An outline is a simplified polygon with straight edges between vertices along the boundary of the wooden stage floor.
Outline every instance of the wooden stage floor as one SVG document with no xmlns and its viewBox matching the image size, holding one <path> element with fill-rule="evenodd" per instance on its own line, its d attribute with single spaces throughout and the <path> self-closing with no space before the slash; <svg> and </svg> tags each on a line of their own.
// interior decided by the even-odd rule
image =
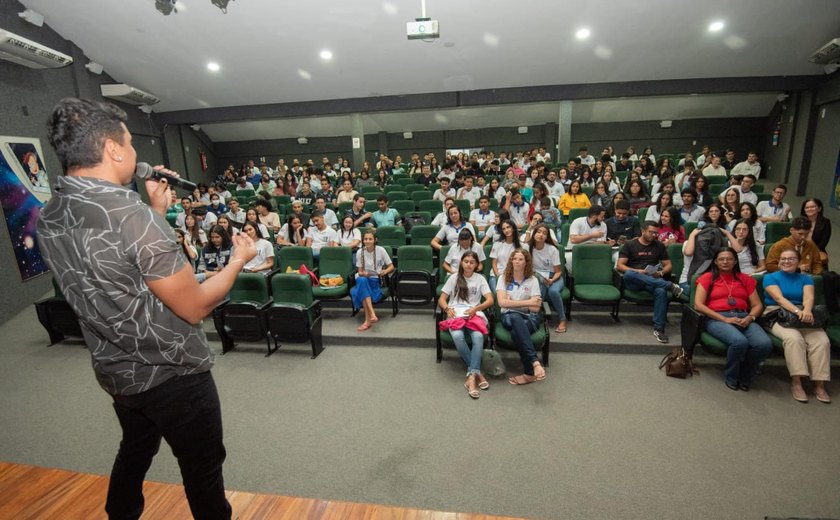
<svg viewBox="0 0 840 520">
<path fill-rule="evenodd" d="M 32 466 L 0 462 L 0 519 L 31 520 L 61 519 L 66 520 L 82 519 L 86 520 L 105 519 L 104 505 L 109 477 Z M 227 495 L 233 509 L 233 518 L 241 520 L 379 520 L 499 520 L 509 518 L 476 514 L 440 512 L 376 505 L 260 494 L 228 490 Z M 192 519 L 182 486 L 147 481 L 144 486 L 146 505 L 142 520 L 175 520 Z"/>
</svg>

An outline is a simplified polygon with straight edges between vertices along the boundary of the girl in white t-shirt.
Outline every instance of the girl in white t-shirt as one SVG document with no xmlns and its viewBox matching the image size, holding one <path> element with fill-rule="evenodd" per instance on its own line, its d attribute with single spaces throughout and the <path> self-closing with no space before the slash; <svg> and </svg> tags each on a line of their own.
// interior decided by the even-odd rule
<svg viewBox="0 0 840 520">
<path fill-rule="evenodd" d="M 480 273 L 483 269 L 483 263 L 486 258 L 483 249 L 479 244 L 475 242 L 475 238 L 468 229 L 462 229 L 459 234 L 457 242 L 451 246 L 444 260 L 444 270 L 451 275 L 458 272 L 460 260 L 466 252 L 474 252 L 477 256 L 479 264 L 476 270 Z"/>
<path fill-rule="evenodd" d="M 283 246 L 311 246 L 311 239 L 308 231 L 303 226 L 302 220 L 299 216 L 292 214 L 284 225 L 280 229 L 277 235 L 277 244 Z"/>
<path fill-rule="evenodd" d="M 362 237 L 363 247 L 357 252 L 356 263 L 358 270 L 355 281 L 355 285 L 351 290 L 351 299 L 355 309 L 364 308 L 365 318 L 364 323 L 356 329 L 361 332 L 370 329 L 378 319 L 372 305 L 382 300 L 383 296 L 381 289 L 380 280 L 394 270 L 393 264 L 385 249 L 380 246 L 376 245 L 376 236 L 374 230 L 366 230 Z"/>
<path fill-rule="evenodd" d="M 497 279 L 505 270 L 510 256 L 514 250 L 522 248 L 519 235 L 517 231 L 516 226 L 511 220 L 504 220 L 499 225 L 502 237 L 493 244 L 490 255 L 492 266 L 489 282 L 491 288 L 494 292 L 496 288 Z M 523 247 L 528 248 L 527 243 Z"/>
<path fill-rule="evenodd" d="M 502 276 L 496 293 L 501 311 L 502 324 L 510 333 L 519 352 L 523 367 L 523 374 L 509 378 L 509 384 L 522 385 L 545 379 L 546 373 L 537 356 L 535 347 L 530 336 L 540 327 L 540 310 L 542 301 L 539 283 L 534 273 L 531 255 L 523 249 L 517 249 L 512 255 Z"/>
<path fill-rule="evenodd" d="M 463 318 L 468 320 L 477 315 L 483 322 L 485 332 L 487 329 L 487 319 L 483 311 L 493 305 L 492 291 L 483 276 L 477 272 L 479 263 L 478 254 L 468 250 L 461 259 L 457 275 L 450 277 L 444 285 L 438 304 L 448 319 Z M 467 366 L 467 379 L 464 385 L 471 398 L 479 399 L 479 389 L 489 389 L 489 383 L 481 372 L 481 364 L 484 340 L 484 333 L 480 330 L 475 330 L 474 325 L 464 323 L 463 327 L 456 329 L 450 328 L 449 332 L 459 354 Z M 469 333 L 471 346 L 466 343 L 465 333 Z"/>
<path fill-rule="evenodd" d="M 243 266 L 243 271 L 260 273 L 266 275 L 274 268 L 275 255 L 273 246 L 269 241 L 264 239 L 259 227 L 255 223 L 248 221 L 243 226 L 242 232 L 249 236 L 255 243 L 257 254 L 247 263 Z"/>
<path fill-rule="evenodd" d="M 339 237 L 339 245 L 345 247 L 349 247 L 355 251 L 361 243 L 361 231 L 354 226 L 355 222 L 352 216 L 349 215 L 344 217 L 341 223 L 341 227 L 338 233 Z"/>
<path fill-rule="evenodd" d="M 534 271 L 540 285 L 540 294 L 543 299 L 548 298 L 558 315 L 559 323 L 554 332 L 564 333 L 567 329 L 566 315 L 561 293 L 565 285 L 561 264 L 560 254 L 556 244 L 552 238 L 547 225 L 541 224 L 534 229 L 529 243 Z"/>
</svg>

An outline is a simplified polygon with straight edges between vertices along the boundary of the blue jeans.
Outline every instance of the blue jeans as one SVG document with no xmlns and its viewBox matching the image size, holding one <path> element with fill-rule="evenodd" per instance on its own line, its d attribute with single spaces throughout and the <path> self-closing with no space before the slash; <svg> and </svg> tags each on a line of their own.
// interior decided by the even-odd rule
<svg viewBox="0 0 840 520">
<path fill-rule="evenodd" d="M 539 326 L 540 314 L 532 313 L 526 316 L 518 312 L 507 312 L 502 314 L 502 323 L 505 328 L 510 331 L 514 343 L 519 353 L 523 367 L 523 372 L 527 375 L 534 376 L 533 363 L 538 360 L 535 348 L 530 336 Z"/>
<path fill-rule="evenodd" d="M 667 320 L 667 313 L 672 287 L 672 283 L 662 278 L 658 278 L 633 271 L 626 271 L 624 274 L 624 284 L 627 289 L 645 291 L 654 295 L 654 302 L 653 321 L 655 330 L 664 331 Z"/>
<path fill-rule="evenodd" d="M 566 315 L 561 293 L 565 286 L 564 277 L 562 276 L 548 287 L 541 278 L 540 285 L 541 296 L 544 301 L 547 299 L 550 303 L 557 313 L 560 321 L 566 321 Z"/>
<path fill-rule="evenodd" d="M 488 284 L 490 288 L 492 294 L 495 294 L 496 291 L 497 279 L 495 275 L 491 274 L 488 278 Z M 488 257 L 485 261 L 491 262 L 492 260 Z"/>
<path fill-rule="evenodd" d="M 222 468 L 226 453 L 223 443 L 222 423 L 219 397 L 210 371 L 198 374 L 175 377 L 147 391 L 127 396 L 113 395 L 114 406 L 123 434 L 113 467 L 105 507 L 110 519 L 139 519 L 144 509 L 143 481 L 163 438 L 170 446 L 178 461 L 186 494 L 193 516 L 198 519 L 231 519 L 231 508 L 225 496 Z"/>
<path fill-rule="evenodd" d="M 758 368 L 765 360 L 772 350 L 772 342 L 762 328 L 754 322 L 745 329 L 713 319 L 707 319 L 705 328 L 707 332 L 728 345 L 727 360 L 724 375 L 727 383 L 733 386 L 741 385 L 749 386 Z M 719 313 L 727 317 L 746 317 L 746 312 L 727 311 Z"/>
<path fill-rule="evenodd" d="M 450 330 L 451 337 L 459 354 L 468 368 L 467 375 L 475 374 L 477 375 L 481 373 L 481 365 L 483 350 L 484 335 L 480 332 L 472 330 L 465 327 L 462 329 L 454 330 Z M 467 343 L 465 337 L 465 332 L 470 335 L 472 349 Z"/>
</svg>

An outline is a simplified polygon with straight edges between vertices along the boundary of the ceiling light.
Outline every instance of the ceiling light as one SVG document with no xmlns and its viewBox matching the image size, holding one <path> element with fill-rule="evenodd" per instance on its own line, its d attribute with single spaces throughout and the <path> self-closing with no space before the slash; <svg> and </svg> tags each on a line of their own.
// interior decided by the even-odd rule
<svg viewBox="0 0 840 520">
<path fill-rule="evenodd" d="M 217 72 L 220 70 L 220 66 L 218 63 L 214 62 L 208 62 L 207 65 L 208 70 L 215 72 Z"/>
<path fill-rule="evenodd" d="M 174 11 L 177 15 L 176 0 L 156 0 L 155 6 L 158 11 L 165 16 L 169 15 Z"/>
<path fill-rule="evenodd" d="M 580 28 L 576 33 L 576 38 L 580 40 L 584 40 L 590 37 L 591 33 L 591 31 L 587 28 Z"/>
<path fill-rule="evenodd" d="M 709 25 L 708 30 L 711 32 L 717 32 L 723 29 L 725 24 L 721 21 L 715 21 Z"/>
<path fill-rule="evenodd" d="M 225 14 L 227 13 L 227 7 L 230 0 L 211 0 L 212 4 L 217 7 Z"/>
<path fill-rule="evenodd" d="M 322 60 L 328 61 L 332 59 L 334 54 L 330 51 L 325 49 L 320 52 L 320 56 Z"/>
</svg>

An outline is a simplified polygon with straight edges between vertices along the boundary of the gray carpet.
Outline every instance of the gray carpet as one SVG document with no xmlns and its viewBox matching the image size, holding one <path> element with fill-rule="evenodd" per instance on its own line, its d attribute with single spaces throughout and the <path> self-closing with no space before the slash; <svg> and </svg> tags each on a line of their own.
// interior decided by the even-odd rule
<svg viewBox="0 0 840 520">
<path fill-rule="evenodd" d="M 411 338 L 388 339 L 378 336 L 371 346 L 329 346 L 317 360 L 310 360 L 306 345 L 286 347 L 268 359 L 262 356 L 264 346 L 251 344 L 219 358 L 214 373 L 222 398 L 228 459 L 225 466 L 226 486 L 231 489 L 424 508 L 549 519 L 628 518 L 745 519 L 771 517 L 840 517 L 840 404 L 798 404 L 788 396 L 786 372 L 778 359 L 758 378 L 752 393 L 728 391 L 722 384 L 719 358 L 701 358 L 701 376 L 685 381 L 670 379 L 656 371 L 657 355 L 563 352 L 563 344 L 555 342 L 547 381 L 519 388 L 497 379 L 478 401 L 471 401 L 464 391 L 462 366 L 453 351 L 447 351 L 442 365 L 434 362 L 434 349 L 413 347 Z M 118 426 L 107 397 L 95 384 L 87 352 L 78 344 L 61 344 L 46 349 L 47 338 L 30 309 L 0 327 L 0 396 L 0 460 L 107 474 L 119 441 Z M 148 479 L 179 483 L 178 465 L 165 447 L 148 474 Z M 649 342 L 649 326 L 623 324 L 613 331 L 612 347 L 630 342 Z M 584 344 L 590 333 L 603 343 L 611 330 L 585 331 L 583 316 L 559 339 Z M 396 320 L 426 328 L 419 319 L 401 315 Z M 509 367 L 516 367 L 516 356 L 505 352 Z"/>
</svg>

